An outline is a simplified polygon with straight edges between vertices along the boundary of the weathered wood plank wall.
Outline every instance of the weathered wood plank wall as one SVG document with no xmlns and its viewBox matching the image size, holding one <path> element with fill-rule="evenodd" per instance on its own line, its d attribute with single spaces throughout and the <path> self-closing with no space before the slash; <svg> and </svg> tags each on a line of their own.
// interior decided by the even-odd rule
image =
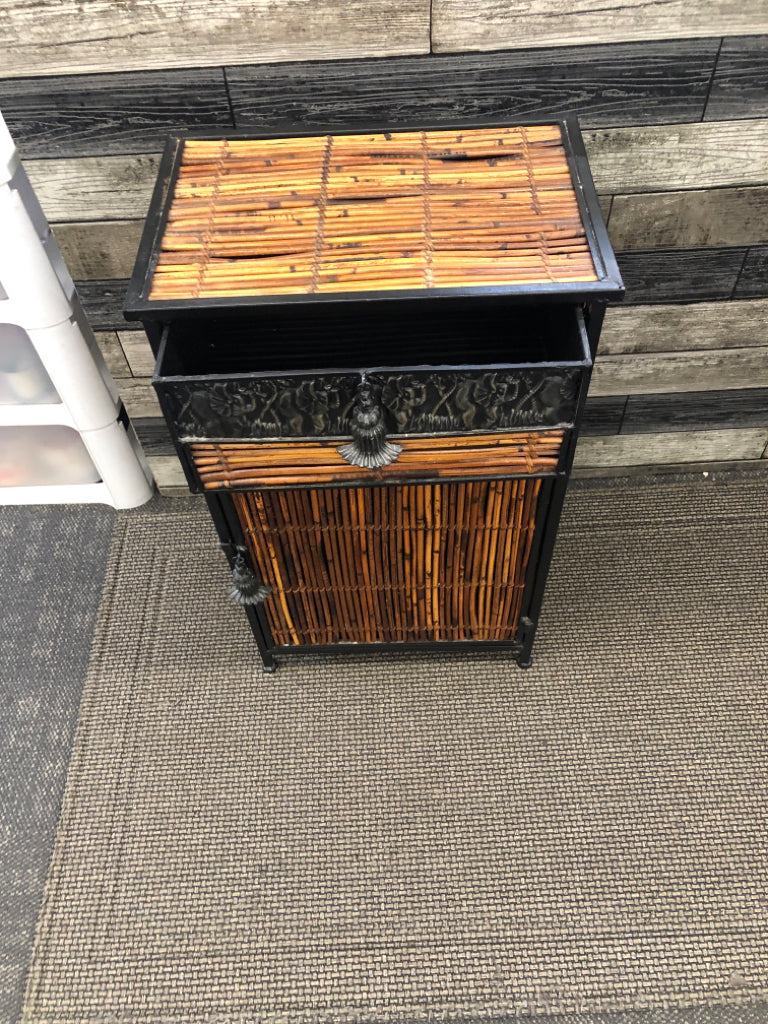
<svg viewBox="0 0 768 1024">
<path fill-rule="evenodd" d="M 456 120 L 539 119 L 575 112 L 581 121 L 598 190 L 628 288 L 627 305 L 609 310 L 577 460 L 581 472 L 610 473 L 638 466 L 768 464 L 768 0 L 669 0 L 665 5 L 636 0 L 599 8 L 585 0 L 398 0 L 383 5 L 365 0 L 235 0 L 215 10 L 202 0 L 140 0 L 130 5 L 91 0 L 86 11 L 78 0 L 8 0 L 0 33 L 3 55 L 0 103 L 79 287 L 113 374 L 161 481 L 171 485 L 181 480 L 149 381 L 153 361 L 141 335 L 122 321 L 121 308 L 164 138 L 169 133 L 203 128 L 283 131 L 449 123 Z"/>
</svg>

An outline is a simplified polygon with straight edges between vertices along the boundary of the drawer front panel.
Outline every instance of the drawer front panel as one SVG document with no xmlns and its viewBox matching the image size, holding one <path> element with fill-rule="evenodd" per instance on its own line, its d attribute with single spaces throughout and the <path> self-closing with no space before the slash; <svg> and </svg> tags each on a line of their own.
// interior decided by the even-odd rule
<svg viewBox="0 0 768 1024">
<path fill-rule="evenodd" d="M 514 641 L 521 609 L 542 480 L 530 478 L 363 488 L 340 488 L 271 492 L 243 492 L 232 495 L 256 572 L 273 589 L 263 606 L 276 646 L 346 643 L 399 643 L 423 641 Z"/>
<path fill-rule="evenodd" d="M 574 421 L 581 370 L 547 367 L 464 372 L 457 370 L 398 373 L 366 373 L 366 378 L 381 409 L 386 430 L 393 434 L 433 434 L 443 432 L 494 431 L 569 425 Z M 360 374 L 315 374 L 311 376 L 243 376 L 235 378 L 155 379 L 155 385 L 174 433 L 182 440 L 219 440 L 328 437 L 343 438 L 349 435 L 351 418 L 361 380 Z"/>
<path fill-rule="evenodd" d="M 564 438 L 564 430 L 428 438 L 396 438 L 402 449 L 395 462 L 374 470 L 350 464 L 342 457 L 337 443 L 326 441 L 241 443 L 194 443 L 189 446 L 189 454 L 204 490 L 240 490 L 244 489 L 368 483 L 386 480 L 461 478 L 490 478 L 521 474 L 551 473 L 556 470 Z"/>
</svg>

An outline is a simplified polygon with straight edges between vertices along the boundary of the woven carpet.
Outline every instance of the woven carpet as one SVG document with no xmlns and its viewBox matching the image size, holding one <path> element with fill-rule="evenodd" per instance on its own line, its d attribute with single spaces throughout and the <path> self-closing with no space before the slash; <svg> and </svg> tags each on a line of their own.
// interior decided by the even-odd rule
<svg viewBox="0 0 768 1024">
<path fill-rule="evenodd" d="M 82 689 L 88 667 L 91 641 L 100 599 L 115 514 L 111 508 L 96 506 L 0 506 L 0 819 L 0 1022 L 15 1022 L 21 1010 L 27 970 L 60 808 Z"/>
<path fill-rule="evenodd" d="M 575 486 L 569 497 L 531 670 L 524 672 L 498 653 L 349 655 L 285 661 L 275 676 L 263 675 L 243 616 L 224 596 L 227 575 L 205 512 L 191 502 L 119 516 L 24 1010 L 25 1022 L 385 1022 L 576 1016 L 581 1020 L 641 1010 L 653 1021 L 702 1021 L 702 1007 L 725 1007 L 723 1020 L 768 1020 L 768 774 L 765 750 L 767 661 L 765 575 L 768 558 L 764 476 Z"/>
</svg>

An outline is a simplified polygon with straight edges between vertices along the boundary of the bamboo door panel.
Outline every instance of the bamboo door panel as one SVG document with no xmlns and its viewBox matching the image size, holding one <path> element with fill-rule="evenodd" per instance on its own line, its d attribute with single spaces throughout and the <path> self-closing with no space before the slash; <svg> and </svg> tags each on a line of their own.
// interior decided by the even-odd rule
<svg viewBox="0 0 768 1024">
<path fill-rule="evenodd" d="M 273 591 L 263 604 L 273 640 L 277 646 L 445 641 L 509 641 L 515 638 L 530 557 L 542 480 L 522 478 L 374 486 L 237 492 L 232 495 L 256 573 Z"/>
</svg>

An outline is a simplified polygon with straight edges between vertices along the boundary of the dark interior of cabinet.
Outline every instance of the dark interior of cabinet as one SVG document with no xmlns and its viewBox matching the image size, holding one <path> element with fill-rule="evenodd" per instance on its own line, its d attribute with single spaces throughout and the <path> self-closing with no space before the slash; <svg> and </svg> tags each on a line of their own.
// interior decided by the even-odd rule
<svg viewBox="0 0 768 1024">
<path fill-rule="evenodd" d="M 519 364 L 580 363 L 588 357 L 579 315 L 572 305 L 434 305 L 417 313 L 398 304 L 370 304 L 350 308 L 331 317 L 327 309 L 301 307 L 261 309 L 246 316 L 191 317 L 175 319 L 166 329 L 166 342 L 159 369 L 159 376 L 182 376 L 342 369 L 367 367 L 462 366 L 499 366 Z"/>
</svg>

